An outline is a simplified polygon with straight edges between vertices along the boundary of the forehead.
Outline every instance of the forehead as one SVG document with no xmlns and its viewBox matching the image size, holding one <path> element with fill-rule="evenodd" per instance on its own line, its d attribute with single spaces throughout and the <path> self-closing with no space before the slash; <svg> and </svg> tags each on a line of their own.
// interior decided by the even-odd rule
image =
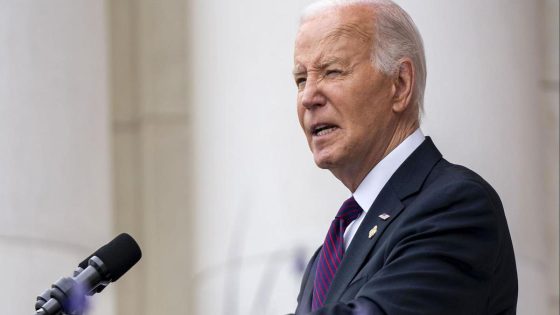
<svg viewBox="0 0 560 315">
<path fill-rule="evenodd" d="M 358 5 L 353 6 L 337 7 L 327 9 L 304 19 L 299 28 L 295 44 L 295 59 L 297 65 L 299 57 L 304 57 L 313 52 L 317 54 L 326 54 L 330 51 L 344 48 L 340 46 L 357 45 L 370 49 L 373 36 L 374 22 L 374 13 L 372 8 Z"/>
</svg>

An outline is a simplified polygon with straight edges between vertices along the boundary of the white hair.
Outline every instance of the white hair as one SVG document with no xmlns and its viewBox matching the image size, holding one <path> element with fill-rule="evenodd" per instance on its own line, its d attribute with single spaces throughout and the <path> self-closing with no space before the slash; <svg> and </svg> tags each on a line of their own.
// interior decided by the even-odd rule
<svg viewBox="0 0 560 315">
<path fill-rule="evenodd" d="M 392 1 L 388 0 L 320 0 L 309 5 L 303 12 L 300 23 L 313 16 L 332 8 L 357 5 L 365 5 L 370 6 L 375 9 L 374 31 L 372 46 L 372 59 L 374 64 L 379 70 L 388 75 L 393 75 L 398 69 L 399 61 L 406 57 L 411 59 L 415 70 L 415 85 L 413 88 L 413 98 L 419 111 L 419 116 L 423 111 L 423 101 L 427 75 L 425 55 L 422 38 L 415 24 L 412 19 L 402 8 Z"/>
</svg>

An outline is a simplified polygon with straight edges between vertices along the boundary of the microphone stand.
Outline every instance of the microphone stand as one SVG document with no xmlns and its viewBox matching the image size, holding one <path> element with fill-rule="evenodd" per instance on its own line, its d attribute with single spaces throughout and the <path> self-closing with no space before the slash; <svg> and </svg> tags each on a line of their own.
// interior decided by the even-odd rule
<svg viewBox="0 0 560 315">
<path fill-rule="evenodd" d="M 83 315 L 86 310 L 86 296 L 95 293 L 99 293 L 107 286 L 109 282 L 103 282 L 98 285 L 92 293 L 88 294 L 84 289 L 77 286 L 74 278 L 78 277 L 85 269 L 78 267 L 73 272 L 73 278 L 69 277 L 64 277 L 59 280 L 37 297 L 35 305 L 36 313 L 33 315 Z M 59 301 L 67 301 L 70 296 L 72 302 L 70 313 L 66 313 L 63 311 L 63 307 Z M 103 268 L 104 268 L 103 264 L 96 256 L 92 260 Z"/>
<path fill-rule="evenodd" d="M 77 285 L 71 277 L 60 278 L 50 289 L 45 290 L 42 294 L 38 296 L 35 305 L 36 312 L 35 315 L 83 315 L 85 310 L 85 301 L 86 297 L 84 292 L 76 292 L 71 290 Z M 72 306 L 73 310 L 69 313 L 65 313 L 62 306 L 59 301 L 63 301 L 66 300 L 64 292 L 71 292 L 72 298 L 76 300 L 77 304 Z"/>
</svg>

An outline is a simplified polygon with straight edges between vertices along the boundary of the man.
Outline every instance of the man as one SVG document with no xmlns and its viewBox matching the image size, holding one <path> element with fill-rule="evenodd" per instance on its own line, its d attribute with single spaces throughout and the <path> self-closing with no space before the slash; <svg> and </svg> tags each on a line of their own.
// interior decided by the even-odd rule
<svg viewBox="0 0 560 315">
<path fill-rule="evenodd" d="M 321 168 L 329 169 L 353 194 L 336 214 L 322 245 L 310 260 L 303 277 L 296 314 L 386 314 L 393 315 L 416 314 L 516 314 L 517 278 L 513 249 L 502 206 L 498 196 L 488 183 L 473 172 L 444 160 L 430 138 L 423 135 L 419 127 L 426 76 L 425 61 L 421 37 L 409 16 L 399 6 L 389 1 L 349 1 L 323 1 L 309 7 L 303 15 L 295 43 L 294 76 L 298 89 L 297 106 L 298 116 L 316 164 Z"/>
</svg>

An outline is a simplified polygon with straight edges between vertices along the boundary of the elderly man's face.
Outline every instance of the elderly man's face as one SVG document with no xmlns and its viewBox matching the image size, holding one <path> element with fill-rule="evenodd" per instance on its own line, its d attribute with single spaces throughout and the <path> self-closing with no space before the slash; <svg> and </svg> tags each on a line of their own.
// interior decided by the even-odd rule
<svg viewBox="0 0 560 315">
<path fill-rule="evenodd" d="M 354 6 L 335 9 L 330 9 L 307 20 L 301 25 L 295 42 L 294 77 L 298 87 L 297 106 L 298 117 L 317 165 L 322 168 L 330 169 L 340 179 L 338 172 L 351 173 L 354 169 L 362 168 L 369 163 L 377 163 L 383 150 L 394 131 L 393 114 L 391 110 L 391 98 L 394 93 L 390 78 L 378 71 L 372 63 L 371 39 L 373 24 L 370 9 Z"/>
</svg>

